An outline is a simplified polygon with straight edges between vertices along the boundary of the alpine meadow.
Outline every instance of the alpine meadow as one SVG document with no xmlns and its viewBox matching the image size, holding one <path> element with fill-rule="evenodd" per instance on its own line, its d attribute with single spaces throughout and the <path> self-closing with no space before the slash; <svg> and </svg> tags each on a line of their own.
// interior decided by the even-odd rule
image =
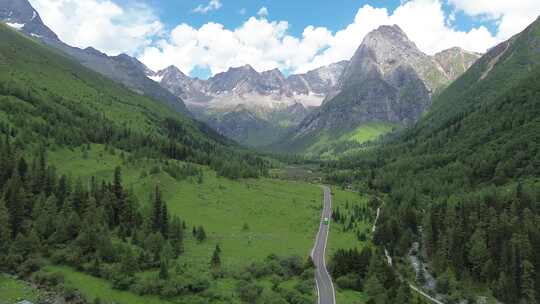
<svg viewBox="0 0 540 304">
<path fill-rule="evenodd" d="M 0 304 L 391 304 L 540 304 L 540 3 L 536 1 L 431 0 L 332 2 L 325 1 L 135 0 L 0 0 Z"/>
</svg>

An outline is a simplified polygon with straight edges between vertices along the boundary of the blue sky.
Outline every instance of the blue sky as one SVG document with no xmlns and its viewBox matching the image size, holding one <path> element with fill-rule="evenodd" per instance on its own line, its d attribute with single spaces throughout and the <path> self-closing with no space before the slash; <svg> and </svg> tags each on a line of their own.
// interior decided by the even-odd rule
<svg viewBox="0 0 540 304">
<path fill-rule="evenodd" d="M 249 64 L 259 71 L 278 68 L 287 73 L 302 72 L 338 61 L 350 58 L 366 34 L 383 24 L 398 24 L 420 49 L 430 55 L 450 47 L 458 46 L 471 51 L 482 52 L 522 30 L 540 14 L 540 0 L 364 0 L 360 1 L 344 0 L 323 1 L 319 0 L 135 0 L 30 0 L 45 21 L 65 42 L 80 47 L 92 46 L 111 55 L 126 53 L 135 56 L 153 70 L 158 70 L 174 64 L 187 74 L 205 78 L 234 66 Z"/>
<path fill-rule="evenodd" d="M 229 28 L 236 28 L 244 22 L 246 17 L 256 15 L 259 9 L 264 6 L 268 9 L 273 20 L 287 20 L 290 24 L 290 32 L 297 37 L 307 25 L 323 26 L 332 31 L 337 31 L 347 26 L 354 18 L 358 9 L 366 4 L 376 7 L 384 7 L 390 10 L 394 10 L 401 5 L 401 1 L 397 0 L 356 1 L 348 0 L 274 0 L 259 1 L 247 0 L 221 1 L 222 5 L 220 9 L 203 14 L 194 13 L 192 10 L 199 5 L 206 5 L 208 1 L 200 0 L 196 1 L 162 0 L 147 0 L 146 2 L 158 13 L 162 21 L 170 28 L 184 22 L 198 28 L 208 22 L 217 22 L 225 25 Z M 470 17 L 459 11 L 454 25 L 457 29 L 466 30 L 482 25 L 486 26 L 492 33 L 496 35 L 496 20 Z M 445 3 L 444 7 L 447 12 L 453 10 L 451 6 Z M 117 1 L 124 4 L 130 1 Z M 244 11 L 244 16 L 239 12 Z"/>
</svg>

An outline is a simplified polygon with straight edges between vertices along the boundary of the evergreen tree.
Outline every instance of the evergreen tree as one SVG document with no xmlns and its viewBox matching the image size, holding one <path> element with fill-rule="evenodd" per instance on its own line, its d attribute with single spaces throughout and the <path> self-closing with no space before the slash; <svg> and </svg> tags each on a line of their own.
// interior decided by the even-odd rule
<svg viewBox="0 0 540 304">
<path fill-rule="evenodd" d="M 131 276 L 136 272 L 138 271 L 138 267 L 137 260 L 134 254 L 132 249 L 127 246 L 126 246 L 124 250 L 124 252 L 121 259 L 120 268 L 121 272 L 129 276 Z"/>
<path fill-rule="evenodd" d="M 196 239 L 200 242 L 201 242 L 205 241 L 207 237 L 204 228 L 201 226 L 199 226 L 196 231 Z"/>
<path fill-rule="evenodd" d="M 211 263 L 212 267 L 219 267 L 221 264 L 221 257 L 220 259 L 221 250 L 219 245 L 216 245 L 216 246 L 211 259 Z"/>
<path fill-rule="evenodd" d="M 176 216 L 172 219 L 170 227 L 169 239 L 174 251 L 175 257 L 177 257 L 181 254 L 182 254 L 184 249 L 183 245 L 184 233 L 184 229 L 181 221 L 179 217 Z"/>
<path fill-rule="evenodd" d="M 168 238 L 169 236 L 169 220 L 168 209 L 166 203 L 163 203 L 161 214 L 161 228 L 160 230 L 162 234 L 165 238 Z"/>
<path fill-rule="evenodd" d="M 11 239 L 12 232 L 11 231 L 8 211 L 2 198 L 0 198 L 0 256 L 7 254 L 9 247 Z"/>
<path fill-rule="evenodd" d="M 536 304 L 536 296 L 537 290 L 535 287 L 535 279 L 534 281 L 535 272 L 534 265 L 527 260 L 524 260 L 522 264 L 522 273 L 521 280 L 522 288 L 521 294 L 522 298 L 526 303 L 531 304 Z M 538 273 L 535 274 L 538 275 Z"/>
<path fill-rule="evenodd" d="M 163 259 L 162 261 L 161 259 L 160 264 L 159 278 L 163 280 L 168 280 L 169 278 L 168 266 L 167 264 Z"/>
<path fill-rule="evenodd" d="M 160 191 L 159 186 L 156 186 L 153 200 L 152 205 L 152 212 L 151 216 L 152 230 L 154 232 L 162 232 L 163 226 L 163 215 L 162 213 L 164 209 Z"/>
<path fill-rule="evenodd" d="M 486 242 L 485 232 L 481 228 L 477 228 L 470 240 L 469 245 L 469 259 L 472 265 L 472 273 L 474 277 L 478 280 L 482 279 L 482 272 L 484 267 L 486 263 L 489 258 L 489 254 Z"/>
</svg>

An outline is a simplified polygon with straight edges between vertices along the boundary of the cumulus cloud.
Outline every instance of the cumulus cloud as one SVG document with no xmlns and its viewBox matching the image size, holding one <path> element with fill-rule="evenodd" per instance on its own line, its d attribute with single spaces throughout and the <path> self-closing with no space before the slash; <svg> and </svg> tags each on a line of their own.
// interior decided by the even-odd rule
<svg viewBox="0 0 540 304">
<path fill-rule="evenodd" d="M 460 0 L 450 0 L 456 8 L 449 12 L 444 10 L 442 0 L 405 0 L 393 11 L 368 5 L 359 8 L 353 22 L 344 28 L 334 33 L 323 27 L 307 26 L 300 37 L 294 37 L 288 33 L 289 24 L 285 21 L 267 21 L 268 9 L 263 6 L 258 13 L 259 18 L 251 17 L 241 27 L 234 29 L 228 29 L 218 23 L 208 23 L 197 29 L 185 24 L 179 25 L 164 39 L 157 44 L 146 49 L 139 58 L 150 67 L 154 69 L 161 69 L 173 64 L 188 73 L 197 68 L 210 69 L 212 74 L 221 72 L 232 66 L 250 64 L 259 71 L 276 68 L 294 72 L 304 72 L 325 65 L 350 58 L 368 33 L 382 25 L 398 24 L 423 52 L 430 54 L 452 47 L 457 46 L 473 51 L 483 52 L 503 39 L 504 35 L 492 35 L 485 26 L 475 27 L 467 31 L 456 30 L 453 26 L 456 11 L 467 9 L 458 5 Z M 520 30 L 514 28 L 514 33 Z"/>
<path fill-rule="evenodd" d="M 264 6 L 260 8 L 257 14 L 259 17 L 264 18 L 268 17 L 269 13 L 267 7 Z"/>
<path fill-rule="evenodd" d="M 460 31 L 451 27 L 453 14 L 446 14 L 440 1 L 432 0 L 414 0 L 405 2 L 391 13 L 385 8 L 375 8 L 369 5 L 365 5 L 359 9 L 353 22 L 345 28 L 335 33 L 329 43 L 330 47 L 313 58 L 309 64 L 299 67 L 298 70 L 303 71 L 348 58 L 352 55 L 365 35 L 381 25 L 389 25 L 396 24 L 400 26 L 411 40 L 423 51 L 429 54 L 433 54 L 437 52 L 451 47 L 458 46 L 471 51 L 484 52 L 501 40 L 492 35 L 485 26 L 480 26 L 467 31 Z"/>
<path fill-rule="evenodd" d="M 517 1 L 499 0 L 478 0 L 474 1 L 466 0 L 447 0 L 456 10 L 461 11 L 470 16 L 477 17 L 481 17 L 492 20 L 498 21 L 498 29 L 497 38 L 501 40 L 507 39 L 523 29 L 537 18 L 540 13 L 540 1 L 536 0 L 521 0 Z"/>
<path fill-rule="evenodd" d="M 289 34 L 289 22 L 268 20 L 268 8 L 262 6 L 255 17 L 250 17 L 241 25 L 236 28 L 227 28 L 222 24 L 210 22 L 197 28 L 181 23 L 165 33 L 163 25 L 150 8 L 139 2 L 144 0 L 123 0 L 123 6 L 116 0 L 30 0 L 48 25 L 67 43 L 81 47 L 92 46 L 112 55 L 122 52 L 137 55 L 140 60 L 156 71 L 173 64 L 188 74 L 195 69 L 209 69 L 213 75 L 234 66 L 250 64 L 259 71 L 276 68 L 289 72 L 302 72 L 350 58 L 368 33 L 381 25 L 398 24 L 423 52 L 430 54 L 455 46 L 474 51 L 482 52 L 524 29 L 527 24 L 531 23 L 540 11 L 540 0 L 507 1 L 503 0 L 401 0 L 400 5 L 393 10 L 367 5 L 360 7 L 351 23 L 338 31 L 332 32 L 324 27 L 306 26 L 300 36 Z M 454 23 L 458 14 L 465 14 L 477 20 L 492 22 L 496 32 L 491 32 L 484 26 L 476 26 L 466 31 L 457 29 Z M 221 8 L 220 0 L 206 0 L 208 5 L 196 7 L 195 12 L 204 13 Z M 247 12 L 241 9 L 240 14 Z"/>
<path fill-rule="evenodd" d="M 220 0 L 210 0 L 210 2 L 205 6 L 200 5 L 193 9 L 193 12 L 197 13 L 206 14 L 211 11 L 217 10 L 221 8 L 222 6 L 222 2 L 221 4 Z"/>
<path fill-rule="evenodd" d="M 259 71 L 276 68 L 285 69 L 294 69 L 299 64 L 305 64 L 323 48 L 332 35 L 327 29 L 310 26 L 305 29 L 301 37 L 297 38 L 287 34 L 289 24 L 284 21 L 276 22 L 260 18 L 250 17 L 243 25 L 233 30 L 226 29 L 223 25 L 216 23 L 208 23 L 197 29 L 186 24 L 182 24 L 173 29 L 168 38 L 160 41 L 155 46 L 147 48 L 139 58 L 152 69 L 158 70 L 173 64 L 188 73 L 197 67 L 202 68 L 209 68 L 212 74 L 222 72 L 233 66 L 240 66 L 246 64 L 250 64 Z"/>
<path fill-rule="evenodd" d="M 133 54 L 151 44 L 154 37 L 162 32 L 163 25 L 153 13 L 151 9 L 142 3 L 132 2 L 124 6 L 120 6 L 114 2 L 109 0 L 29 0 L 35 9 L 39 12 L 45 23 L 57 33 L 61 40 L 71 45 L 84 48 L 90 46 L 94 47 L 110 55 L 115 55 L 123 52 Z"/>
</svg>

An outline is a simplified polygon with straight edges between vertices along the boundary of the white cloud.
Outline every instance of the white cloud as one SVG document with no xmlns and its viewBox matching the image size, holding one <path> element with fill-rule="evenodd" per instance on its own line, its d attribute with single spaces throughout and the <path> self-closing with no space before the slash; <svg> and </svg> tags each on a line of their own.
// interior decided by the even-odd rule
<svg viewBox="0 0 540 304">
<path fill-rule="evenodd" d="M 268 8 L 264 6 L 260 8 L 257 14 L 259 17 L 264 18 L 268 17 L 269 13 L 268 9 L 266 9 Z"/>
<path fill-rule="evenodd" d="M 228 29 L 218 23 L 208 23 L 197 29 L 185 24 L 179 25 L 164 39 L 157 44 L 145 50 L 139 58 L 151 68 L 160 69 L 172 64 L 176 65 L 188 74 L 196 67 L 210 69 L 212 74 L 224 71 L 230 67 L 250 64 L 259 71 L 275 68 L 297 72 L 302 72 L 345 59 L 350 59 L 367 33 L 382 25 L 398 24 L 417 45 L 423 51 L 430 54 L 452 47 L 457 46 L 473 51 L 483 52 L 501 40 L 502 36 L 494 36 L 483 26 L 473 28 L 468 31 L 459 31 L 452 26 L 455 16 L 454 12 L 444 12 L 441 0 L 411 0 L 402 2 L 400 6 L 392 11 L 365 5 L 358 10 L 353 22 L 346 27 L 334 33 L 323 27 L 307 26 L 299 38 L 288 34 L 288 23 L 284 21 L 276 22 L 267 20 L 268 11 L 264 6 L 258 11 L 259 18 L 251 17 L 241 27 L 234 29 Z"/>
<path fill-rule="evenodd" d="M 456 10 L 461 11 L 470 16 L 477 17 L 482 17 L 491 20 L 498 20 L 498 30 L 497 37 L 501 40 L 507 39 L 518 32 L 522 30 L 536 19 L 540 13 L 540 1 L 536 0 L 520 0 L 516 1 L 502 0 L 478 0 L 474 1 L 468 0 L 447 0 Z"/>
<path fill-rule="evenodd" d="M 188 73 L 197 67 L 210 69 L 213 74 L 227 70 L 230 66 L 240 66 L 246 64 L 250 64 L 256 69 L 260 71 L 276 68 L 287 69 L 295 69 L 298 64 L 305 64 L 325 46 L 332 35 L 327 29 L 310 26 L 305 29 L 300 39 L 287 34 L 289 24 L 284 21 L 272 22 L 262 18 L 251 17 L 239 28 L 232 30 L 226 29 L 223 25 L 216 23 L 208 23 L 197 29 L 186 24 L 182 24 L 173 29 L 168 38 L 147 49 L 139 58 L 152 69 L 158 70 L 173 64 Z"/>
<path fill-rule="evenodd" d="M 220 0 L 210 0 L 208 4 L 205 6 L 200 5 L 193 9 L 193 12 L 197 13 L 206 14 L 211 11 L 217 10 L 221 8 L 222 6 L 222 2 L 221 4 Z"/>
<path fill-rule="evenodd" d="M 91 46 L 111 55 L 115 55 L 124 52 L 131 54 L 150 45 L 152 38 L 162 31 L 163 25 L 153 13 L 150 8 L 141 3 L 133 2 L 123 7 L 109 0 L 29 0 L 35 9 L 39 12 L 45 23 L 66 43 L 83 48 Z"/>
<path fill-rule="evenodd" d="M 257 17 L 249 17 L 239 28 L 227 28 L 221 24 L 211 22 L 197 28 L 182 23 L 169 32 L 164 32 L 164 27 L 151 9 L 137 0 L 125 0 L 122 6 L 111 0 L 30 0 L 48 25 L 67 43 L 81 47 L 92 46 L 112 55 L 122 52 L 136 55 L 152 69 L 160 69 L 172 64 L 176 65 L 188 74 L 196 68 L 209 69 L 213 75 L 234 66 L 250 64 L 259 71 L 276 68 L 296 72 L 302 72 L 338 61 L 350 58 L 368 33 L 381 25 L 398 24 L 423 52 L 431 54 L 453 46 L 459 46 L 465 49 L 482 52 L 503 40 L 520 31 L 535 18 L 540 11 L 540 0 L 507 1 L 503 0 L 405 0 L 394 10 L 366 5 L 358 9 L 356 16 L 349 25 L 335 32 L 323 27 L 307 26 L 299 37 L 289 34 L 289 24 L 285 21 L 268 21 L 268 9 L 262 6 L 257 13 Z M 461 13 L 468 15 L 477 20 L 494 22 L 496 32 L 491 34 L 485 26 L 477 26 L 465 31 L 455 28 L 456 15 Z M 221 8 L 220 0 L 208 0 L 207 6 L 200 6 L 196 10 L 202 13 Z M 443 2 L 448 5 L 451 9 L 443 10 Z"/>
</svg>

